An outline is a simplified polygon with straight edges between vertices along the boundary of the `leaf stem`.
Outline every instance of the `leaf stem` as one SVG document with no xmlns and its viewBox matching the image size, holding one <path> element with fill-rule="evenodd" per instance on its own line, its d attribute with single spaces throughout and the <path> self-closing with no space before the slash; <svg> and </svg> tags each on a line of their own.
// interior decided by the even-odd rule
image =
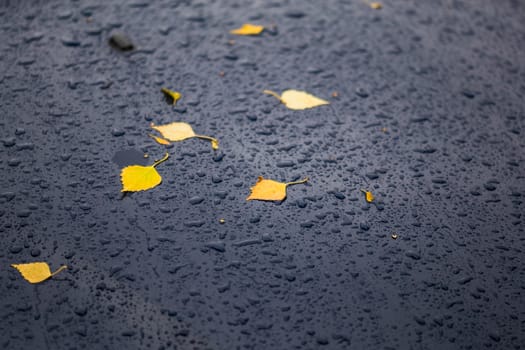
<svg viewBox="0 0 525 350">
<path fill-rule="evenodd" d="M 161 159 L 154 162 L 152 166 L 152 167 L 156 167 L 159 164 L 165 161 L 169 158 L 169 154 L 170 153 L 166 152 L 165 156 Z"/>
<path fill-rule="evenodd" d="M 284 104 L 284 102 L 281 97 L 280 95 L 273 91 L 269 90 L 264 90 L 263 93 L 274 96 L 276 98 L 282 103 Z"/>
<path fill-rule="evenodd" d="M 286 183 L 287 186 L 292 185 L 301 184 L 305 183 L 310 179 L 307 177 L 302 180 L 291 182 Z"/>
<path fill-rule="evenodd" d="M 195 137 L 201 139 L 207 140 L 211 142 L 212 146 L 213 149 L 215 150 L 219 148 L 219 141 L 216 139 L 212 137 L 204 135 L 199 135 L 197 134 L 192 137 Z"/>
<path fill-rule="evenodd" d="M 62 266 L 50 275 L 53 276 L 66 269 L 68 268 L 66 267 L 68 266 L 64 265 Z"/>
<path fill-rule="evenodd" d="M 205 140 L 218 142 L 218 140 L 212 137 L 204 135 L 196 135 L 198 134 L 194 135 L 194 137 L 201 139 L 205 139 Z"/>
</svg>

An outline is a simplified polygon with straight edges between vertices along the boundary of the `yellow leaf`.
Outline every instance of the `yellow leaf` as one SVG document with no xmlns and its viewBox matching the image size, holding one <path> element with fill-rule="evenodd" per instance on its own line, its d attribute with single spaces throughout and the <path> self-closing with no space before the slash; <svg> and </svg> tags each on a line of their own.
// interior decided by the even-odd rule
<svg viewBox="0 0 525 350">
<path fill-rule="evenodd" d="M 11 266 L 17 269 L 23 277 L 26 280 L 31 283 L 40 283 L 62 271 L 68 267 L 66 266 L 61 266 L 58 270 L 53 273 L 51 273 L 50 269 L 48 264 L 44 262 L 34 262 L 36 263 L 18 264 L 12 264 Z"/>
<path fill-rule="evenodd" d="M 197 138 L 204 139 L 210 141 L 213 149 L 216 150 L 219 148 L 219 143 L 217 139 L 208 136 L 195 134 L 192 128 L 188 123 L 180 122 L 173 122 L 173 123 L 162 125 L 155 126 L 152 122 L 151 128 L 161 133 L 164 138 L 170 141 L 181 141 L 190 138 Z"/>
<path fill-rule="evenodd" d="M 372 2 L 371 4 L 370 2 L 370 7 L 373 9 L 380 9 L 382 8 L 382 4 L 378 2 Z"/>
<path fill-rule="evenodd" d="M 365 193 L 365 198 L 368 203 L 369 203 L 373 202 L 375 198 L 373 194 L 369 191 L 363 190 L 364 189 L 360 190 L 364 193 Z"/>
<path fill-rule="evenodd" d="M 122 189 L 121 192 L 133 192 L 151 189 L 161 183 L 162 179 L 154 167 L 168 159 L 169 155 L 167 152 L 164 157 L 150 166 L 144 166 L 136 165 L 128 166 L 122 169 L 121 174 Z"/>
<path fill-rule="evenodd" d="M 170 145 L 171 143 L 167 140 L 157 136 L 150 134 L 147 135 L 149 136 L 155 140 L 158 143 L 162 145 Z"/>
<path fill-rule="evenodd" d="M 176 103 L 182 96 L 179 92 L 173 91 L 166 88 L 161 88 L 161 91 L 168 97 L 172 99 L 173 103 L 174 106 Z"/>
<path fill-rule="evenodd" d="M 247 198 L 247 200 L 255 200 L 276 201 L 280 201 L 286 199 L 286 189 L 288 185 L 292 185 L 304 183 L 308 181 L 308 178 L 298 181 L 294 182 L 284 183 L 278 182 L 273 180 L 265 179 L 260 175 L 255 185 L 251 189 L 251 194 Z"/>
<path fill-rule="evenodd" d="M 231 34 L 240 35 L 258 35 L 264 30 L 264 26 L 249 24 L 243 24 L 240 28 L 233 30 L 230 31 Z"/>
<path fill-rule="evenodd" d="M 269 90 L 262 91 L 266 94 L 272 95 L 278 99 L 290 109 L 297 110 L 302 110 L 329 104 L 329 102 L 325 100 L 319 98 L 308 93 L 303 91 L 293 90 L 287 90 L 283 92 L 281 96 L 274 92 Z"/>
<path fill-rule="evenodd" d="M 150 125 L 152 129 L 156 130 L 161 133 L 164 138 L 173 141 L 181 141 L 186 139 L 191 138 L 196 136 L 192 128 L 189 124 L 181 122 L 173 122 L 173 123 L 162 125 L 155 126 L 153 123 Z"/>
</svg>

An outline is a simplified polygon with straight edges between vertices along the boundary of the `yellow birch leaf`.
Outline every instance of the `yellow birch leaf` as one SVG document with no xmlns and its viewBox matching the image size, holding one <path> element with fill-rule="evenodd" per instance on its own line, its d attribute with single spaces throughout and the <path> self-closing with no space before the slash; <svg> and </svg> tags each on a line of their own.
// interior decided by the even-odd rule
<svg viewBox="0 0 525 350">
<path fill-rule="evenodd" d="M 281 96 L 274 92 L 269 90 L 262 91 L 266 94 L 272 95 L 282 102 L 287 108 L 294 110 L 302 110 L 312 108 L 323 105 L 329 104 L 329 102 L 312 95 L 304 91 L 292 90 L 287 90 L 283 92 Z"/>
<path fill-rule="evenodd" d="M 365 193 L 365 198 L 368 203 L 369 203 L 373 202 L 375 198 L 373 194 L 369 191 L 363 190 L 364 189 L 360 190 L 364 193 Z"/>
<path fill-rule="evenodd" d="M 180 122 L 173 122 L 173 123 L 162 125 L 154 125 L 153 123 L 150 125 L 152 129 L 156 130 L 161 133 L 163 137 L 167 140 L 175 142 L 185 140 L 191 138 L 197 138 L 204 139 L 210 141 L 213 149 L 216 150 L 219 148 L 219 142 L 217 139 L 208 136 L 195 134 L 192 128 L 188 123 Z"/>
<path fill-rule="evenodd" d="M 165 88 L 161 88 L 161 91 L 168 97 L 172 99 L 173 103 L 173 105 L 176 105 L 176 103 L 182 96 L 179 92 L 173 91 L 169 89 Z"/>
<path fill-rule="evenodd" d="M 171 141 L 181 141 L 186 139 L 191 138 L 196 136 L 192 128 L 189 124 L 182 122 L 173 122 L 173 123 L 162 125 L 154 125 L 153 123 L 150 125 L 152 129 L 156 130 L 161 133 L 164 138 Z"/>
<path fill-rule="evenodd" d="M 382 8 L 382 4 L 378 2 L 372 2 L 371 4 L 370 2 L 370 7 L 373 9 L 380 9 Z"/>
<path fill-rule="evenodd" d="M 67 266 L 61 266 L 58 270 L 53 273 L 51 273 L 50 269 L 48 264 L 44 262 L 34 262 L 36 263 L 16 264 L 12 264 L 11 266 L 19 271 L 22 276 L 26 280 L 31 283 L 38 283 L 42 282 L 55 275 L 63 270 L 67 268 Z"/>
<path fill-rule="evenodd" d="M 231 34 L 240 35 L 258 35 L 264 30 L 264 26 L 249 24 L 243 24 L 240 28 L 236 29 L 230 31 Z"/>
<path fill-rule="evenodd" d="M 246 200 L 253 200 L 276 201 L 280 201 L 286 199 L 286 189 L 288 185 L 292 185 L 304 183 L 308 181 L 308 178 L 298 181 L 293 182 L 285 183 L 278 182 L 273 180 L 265 179 L 260 175 L 255 185 L 251 189 L 251 193 Z"/>
<path fill-rule="evenodd" d="M 153 139 L 158 143 L 162 145 L 170 145 L 171 143 L 167 140 L 157 136 L 150 134 L 147 135 L 149 136 Z"/>
<path fill-rule="evenodd" d="M 169 155 L 167 152 L 164 157 L 150 166 L 131 165 L 122 169 L 121 174 L 122 192 L 134 192 L 147 190 L 153 188 L 162 182 L 162 178 L 154 167 L 168 159 Z"/>
</svg>

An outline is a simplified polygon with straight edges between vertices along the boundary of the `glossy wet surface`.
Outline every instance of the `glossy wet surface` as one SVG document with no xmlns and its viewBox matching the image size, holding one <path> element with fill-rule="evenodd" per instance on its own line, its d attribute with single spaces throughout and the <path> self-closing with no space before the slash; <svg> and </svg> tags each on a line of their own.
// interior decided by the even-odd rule
<svg viewBox="0 0 525 350">
<path fill-rule="evenodd" d="M 0 2 L 0 232 L 3 244 L 0 250 L 0 348 L 14 349 L 523 349 L 525 343 L 524 208 L 525 184 L 525 5 L 518 1 L 384 1 L 382 10 L 372 10 L 364 1 L 251 1 L 48 1 L 5 1 Z M 130 164 L 151 164 L 167 151 L 148 136 L 150 123 L 161 124 L 173 121 L 188 121 L 198 133 L 219 138 L 221 148 L 215 153 L 207 141 L 192 139 L 167 147 L 172 157 L 157 168 L 164 181 L 154 189 L 121 197 L 120 168 Z M 288 198 L 280 204 L 244 200 L 259 175 L 287 183 L 308 176 L 309 184 L 288 187 Z M 300 89 L 330 101 L 331 105 L 303 111 L 290 111 L 262 90 Z M 44 260 L 55 270 L 64 263 L 68 270 L 39 285 L 28 284 L 9 264 Z M 234 37 L 228 33 L 247 21 L 269 27 L 259 37 Z M 111 35 L 121 33 L 131 40 L 135 50 L 122 52 L 107 44 Z M 161 86 L 183 93 L 175 108 L 165 102 Z M 361 189 L 371 190 L 377 199 L 367 204 Z"/>
</svg>

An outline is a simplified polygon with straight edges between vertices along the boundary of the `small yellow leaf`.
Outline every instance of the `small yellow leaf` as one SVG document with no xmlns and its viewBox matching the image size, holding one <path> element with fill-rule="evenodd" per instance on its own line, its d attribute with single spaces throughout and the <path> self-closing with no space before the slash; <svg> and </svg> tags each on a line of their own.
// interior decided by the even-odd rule
<svg viewBox="0 0 525 350">
<path fill-rule="evenodd" d="M 284 105 L 290 109 L 297 110 L 302 110 L 312 108 L 323 105 L 329 104 L 329 102 L 312 95 L 304 91 L 292 90 L 287 90 L 283 92 L 281 96 L 274 92 L 269 90 L 265 90 L 262 92 L 273 96 L 280 100 Z"/>
<path fill-rule="evenodd" d="M 382 8 L 382 4 L 378 2 L 372 2 L 371 4 L 370 2 L 370 7 L 373 9 L 380 9 Z"/>
<path fill-rule="evenodd" d="M 304 183 L 308 181 L 308 177 L 300 181 L 285 183 L 278 182 L 273 180 L 265 179 L 260 175 L 255 185 L 251 189 L 251 194 L 247 198 L 247 200 L 255 200 L 276 201 L 280 201 L 286 199 L 286 189 L 288 185 L 292 185 Z"/>
<path fill-rule="evenodd" d="M 167 152 L 166 155 L 161 159 L 157 161 L 151 166 L 144 166 L 136 165 L 128 166 L 122 169 L 121 174 L 122 192 L 136 192 L 150 189 L 161 183 L 162 179 L 154 167 L 168 159 L 169 155 Z"/>
<path fill-rule="evenodd" d="M 219 143 L 217 139 L 208 136 L 195 134 L 192 128 L 188 123 L 180 122 L 173 122 L 173 123 L 162 125 L 155 126 L 152 122 L 151 128 L 156 130 L 161 133 L 163 137 L 167 140 L 177 142 L 175 141 L 180 141 L 195 137 L 196 138 L 204 139 L 210 141 L 213 149 L 216 150 L 219 148 Z M 161 143 L 156 139 L 157 142 Z"/>
<path fill-rule="evenodd" d="M 373 202 L 375 198 L 373 194 L 369 191 L 363 190 L 364 189 L 360 190 L 364 193 L 365 193 L 365 198 L 368 203 L 369 203 Z"/>
<path fill-rule="evenodd" d="M 12 264 L 11 266 L 17 269 L 23 277 L 26 280 L 31 283 L 38 283 L 42 282 L 58 273 L 67 268 L 67 266 L 61 266 L 58 270 L 53 273 L 51 273 L 50 269 L 48 264 L 44 262 L 34 262 L 36 263 L 18 264 Z"/>
<path fill-rule="evenodd" d="M 161 88 L 161 91 L 168 97 L 172 99 L 173 103 L 174 106 L 176 103 L 182 96 L 179 92 L 173 91 L 169 89 L 165 88 Z"/>
<path fill-rule="evenodd" d="M 243 24 L 240 28 L 236 29 L 230 31 L 231 34 L 240 35 L 258 35 L 264 30 L 264 26 L 249 24 Z"/>
<path fill-rule="evenodd" d="M 247 200 L 261 200 L 276 201 L 283 200 L 286 196 L 286 184 L 279 182 L 273 180 L 265 179 L 260 175 L 255 185 L 251 189 L 251 194 L 247 198 Z"/>
<path fill-rule="evenodd" d="M 121 176 L 122 188 L 121 192 L 133 192 L 147 190 L 152 188 L 156 186 L 161 183 L 162 179 L 161 177 L 153 166 L 146 166 L 132 165 L 122 169 Z"/>
<path fill-rule="evenodd" d="M 157 126 L 151 123 L 151 128 L 160 132 L 165 139 L 172 141 L 181 141 L 190 138 L 195 137 L 195 134 L 192 128 L 189 124 L 182 122 L 173 122 L 173 123 L 162 125 Z"/>
<path fill-rule="evenodd" d="M 170 145 L 171 143 L 167 140 L 157 136 L 150 134 L 147 135 L 149 136 L 155 140 L 158 143 L 162 145 Z"/>
</svg>

